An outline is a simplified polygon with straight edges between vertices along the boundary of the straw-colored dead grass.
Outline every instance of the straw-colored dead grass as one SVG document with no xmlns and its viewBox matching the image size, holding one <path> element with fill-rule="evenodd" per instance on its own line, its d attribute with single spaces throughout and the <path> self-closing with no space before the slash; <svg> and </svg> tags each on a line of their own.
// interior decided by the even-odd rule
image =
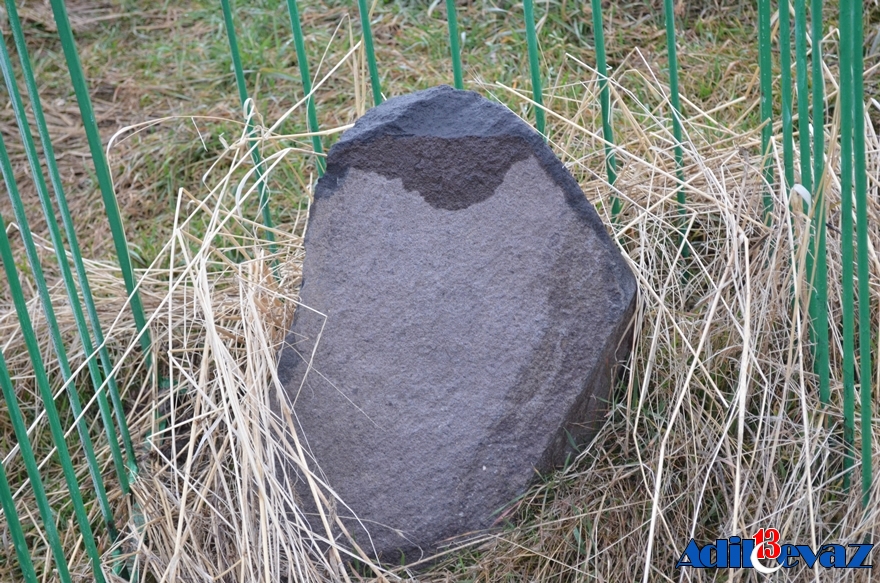
<svg viewBox="0 0 880 583">
<path fill-rule="evenodd" d="M 828 205 L 829 306 L 831 315 L 832 405 L 822 410 L 812 363 L 803 275 L 808 236 L 802 202 L 779 187 L 773 188 L 773 220 L 768 228 L 762 219 L 763 184 L 757 134 L 728 131 L 707 112 L 685 119 L 684 185 L 677 180 L 665 90 L 646 61 L 635 51 L 614 83 L 620 178 L 613 189 L 605 182 L 595 74 L 572 58 L 566 64 L 589 81 L 551 88 L 548 110 L 552 146 L 571 169 L 626 254 L 640 284 L 636 341 L 624 385 L 616 389 L 607 423 L 592 445 L 569 467 L 547 477 L 504 512 L 509 525 L 416 575 L 420 580 L 531 581 L 742 580 L 754 575 L 732 571 L 674 570 L 674 563 L 692 536 L 702 543 L 730 535 L 749 536 L 760 527 L 779 527 L 783 541 L 801 544 L 875 541 L 880 527 L 876 487 L 867 511 L 862 511 L 857 484 L 849 493 L 842 489 L 839 188 L 836 151 L 829 152 Z M 258 193 L 247 148 L 263 149 L 265 179 L 271 188 L 303 189 L 302 184 L 277 184 L 277 169 L 300 152 L 298 141 L 276 139 L 269 128 L 257 141 L 238 140 L 206 174 L 203 184 L 179 192 L 172 236 L 151 269 L 141 272 L 141 289 L 149 311 L 155 371 L 144 370 L 116 271 L 102 262 L 90 265 L 110 329 L 139 453 L 137 479 L 124 509 L 123 538 L 116 544 L 146 581 L 331 581 L 409 577 L 407 569 L 375 565 L 341 538 L 331 542 L 339 500 L 317 474 L 311 474 L 314 494 L 326 513 L 319 529 L 305 527 L 279 462 L 315 467 L 303 444 L 274 438 L 297 423 L 274 376 L 276 352 L 296 306 L 306 212 L 273 230 L 274 244 L 251 218 Z M 18 374 L 27 375 L 12 317 L 2 318 L 4 350 Z M 527 104 L 529 98 L 503 85 L 485 85 L 484 91 Z M 869 135 L 870 174 L 880 174 L 880 140 Z M 821 580 L 857 580 L 871 575 L 835 570 L 821 573 Z M 799 567 L 777 576 L 786 580 L 813 580 L 814 573 Z M 622 197 L 625 210 L 615 223 L 609 215 L 611 195 Z M 872 242 L 878 242 L 876 195 L 869 206 Z M 880 261 L 871 248 L 872 291 L 876 296 Z M 880 467 L 880 444 L 874 435 L 874 468 Z M 357 571 L 343 567 L 353 556 L 363 561 Z M 830 144 L 836 134 L 836 121 L 826 128 Z M 773 151 L 776 176 L 781 175 L 780 155 Z M 684 209 L 675 201 L 679 189 L 686 195 Z M 88 578 L 80 552 L 77 572 Z M 30 503 L 23 493 L 18 505 L 25 511 Z M 72 329 L 69 312 L 58 316 Z M 110 563 L 110 541 L 101 541 Z M 684 255 L 679 233 L 690 242 Z M 47 550 L 36 540 L 35 554 Z"/>
</svg>

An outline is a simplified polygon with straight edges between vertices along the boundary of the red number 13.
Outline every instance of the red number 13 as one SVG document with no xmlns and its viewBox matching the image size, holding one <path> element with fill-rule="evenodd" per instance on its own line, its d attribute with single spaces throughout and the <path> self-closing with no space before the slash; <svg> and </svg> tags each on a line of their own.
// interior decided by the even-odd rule
<svg viewBox="0 0 880 583">
<path fill-rule="evenodd" d="M 766 529 L 760 529 L 755 533 L 754 538 L 758 550 L 756 555 L 758 559 L 776 559 L 781 553 L 779 542 L 780 535 L 778 530 L 774 528 L 768 528 Z"/>
</svg>

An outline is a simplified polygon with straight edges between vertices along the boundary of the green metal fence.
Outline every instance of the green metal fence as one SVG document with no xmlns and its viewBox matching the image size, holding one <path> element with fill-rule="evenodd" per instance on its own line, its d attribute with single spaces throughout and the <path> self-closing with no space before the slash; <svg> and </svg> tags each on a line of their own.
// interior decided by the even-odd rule
<svg viewBox="0 0 880 583">
<path fill-rule="evenodd" d="M 116 510 L 108 499 L 106 480 L 113 479 L 125 494 L 137 473 L 133 441 L 126 424 L 126 414 L 113 373 L 115 367 L 100 323 L 54 153 L 15 2 L 6 0 L 8 22 L 19 66 L 15 67 L 5 43 L 0 46 L 0 66 L 46 223 L 87 362 L 88 376 L 98 413 L 84 408 L 77 388 L 87 383 L 72 372 L 67 353 L 69 345 L 60 334 L 41 262 L 5 144 L 0 137 L 0 165 L 17 227 L 10 230 L 10 217 L 1 217 L 0 254 L 46 416 L 54 453 L 62 469 L 74 519 L 96 581 L 105 581 L 104 567 L 133 580 L 138 576 L 122 558 L 103 566 L 96 544 L 96 528 L 113 540 L 119 536 L 115 524 Z M 771 0 L 757 0 L 759 26 L 756 35 L 760 50 L 761 132 L 765 185 L 764 220 L 776 220 L 770 191 L 780 179 L 788 190 L 798 182 L 810 192 L 812 204 L 810 241 L 807 257 L 813 362 L 822 403 L 831 403 L 826 241 L 828 170 L 824 162 L 826 148 L 822 40 L 822 0 L 795 0 L 792 31 L 789 0 L 778 1 L 779 91 L 774 95 L 772 15 Z M 858 454 L 861 458 L 861 492 L 867 505 L 872 473 L 870 440 L 872 348 L 870 319 L 863 57 L 862 4 L 856 0 L 839 0 L 839 95 L 842 205 L 839 224 L 842 245 L 843 439 L 848 446 L 844 467 L 851 469 Z M 131 311 L 140 335 L 142 358 L 148 359 L 151 342 L 114 190 L 84 76 L 63 0 L 50 1 L 85 130 Z M 43 475 L 16 388 L 5 360 L 0 353 L 0 386 L 18 443 L 28 487 L 35 498 L 45 538 L 51 548 L 58 580 L 72 580 L 61 542 L 59 510 L 50 504 Z M 688 212 L 684 192 L 683 138 L 676 49 L 676 26 L 672 0 L 664 0 L 671 118 L 682 225 Z M 608 80 L 601 0 L 592 0 L 592 17 L 608 183 L 614 185 L 617 177 L 611 92 Z M 37 582 L 26 531 L 16 510 L 15 491 L 22 492 L 22 480 L 11 484 L 5 464 L 0 464 L 0 500 L 24 581 Z M 20 282 L 28 277 L 37 290 L 68 399 L 62 404 L 56 400 Z M 523 1 L 535 127 L 545 134 L 540 47 L 532 0 Z M 312 134 L 319 129 L 297 0 L 286 0 L 303 90 L 307 97 L 307 125 Z M 377 106 L 383 99 L 367 1 L 357 0 L 373 100 Z M 229 0 L 220 0 L 241 105 L 248 103 L 248 90 L 235 33 L 235 13 Z M 446 0 L 452 83 L 458 88 L 465 88 L 455 2 Z M 781 116 L 784 175 L 777 179 L 771 164 L 774 110 Z M 97 422 L 111 453 L 113 472 L 102 472 L 90 426 Z M 88 461 L 90 483 L 85 483 L 74 473 L 70 449 L 83 452 Z M 22 274 L 14 258 L 9 234 L 22 239 L 30 272 Z M 855 380 L 861 379 L 861 445 L 855 445 Z M 72 444 L 57 409 L 63 406 L 72 412 L 79 442 Z M 271 202 L 265 189 L 260 192 L 260 214 L 266 227 L 272 226 Z M 96 499 L 101 521 L 91 521 L 84 506 L 83 492 Z M 798 178 L 794 161 L 794 103 L 797 109 Z M 314 152 L 324 152 L 320 135 L 312 135 Z M 694 253 L 681 230 L 682 255 Z M 616 198 L 611 211 L 615 219 L 625 208 Z M 23 79 L 33 123 L 18 85 Z M 33 138 L 31 125 L 36 125 L 42 156 Z M 259 151 L 251 150 L 256 169 L 261 168 Z M 325 163 L 319 156 L 316 170 L 322 175 Z M 796 76 L 792 81 L 792 51 Z"/>
</svg>

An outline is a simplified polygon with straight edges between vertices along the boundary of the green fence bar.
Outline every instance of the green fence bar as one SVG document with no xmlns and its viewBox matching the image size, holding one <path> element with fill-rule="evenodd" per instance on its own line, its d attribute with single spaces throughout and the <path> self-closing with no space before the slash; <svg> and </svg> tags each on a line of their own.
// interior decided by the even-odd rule
<svg viewBox="0 0 880 583">
<path fill-rule="evenodd" d="M 453 71 L 454 85 L 456 89 L 463 89 L 463 81 L 461 57 L 460 53 L 459 38 L 456 11 L 454 0 L 446 0 L 447 17 L 452 65 Z"/>
<path fill-rule="evenodd" d="M 530 72 L 532 84 L 532 89 L 533 99 L 537 105 L 535 108 L 536 124 L 537 131 L 547 139 L 545 132 L 545 113 L 543 109 L 542 86 L 534 13 L 533 0 L 523 0 Z"/>
<path fill-rule="evenodd" d="M 817 136 L 816 161 L 811 162 L 810 118 L 808 79 L 806 0 L 795 0 L 795 40 L 799 154 L 800 182 L 812 195 L 812 205 L 809 211 L 813 213 L 806 259 L 806 269 L 809 291 L 810 340 L 813 347 L 813 369 L 819 380 L 820 403 L 827 405 L 830 401 L 830 371 L 827 320 L 827 281 L 825 251 L 825 206 L 821 186 L 821 175 L 817 175 L 813 181 L 813 163 L 818 168 L 822 168 L 819 158 L 823 156 L 824 136 L 824 101 L 821 73 L 821 56 L 820 40 L 813 41 L 813 63 L 820 66 L 819 70 L 814 70 L 813 128 Z M 821 31 L 821 7 L 817 10 L 814 5 L 812 16 L 814 25 Z"/>
<path fill-rule="evenodd" d="M 127 456 L 129 469 L 136 474 L 136 465 L 132 442 L 116 381 L 112 374 L 113 364 L 108 351 L 83 261 L 81 251 L 67 202 L 47 126 L 20 22 L 14 0 L 6 0 L 7 13 L 29 95 L 33 113 L 43 149 L 46 163 L 67 238 L 86 309 L 99 350 L 100 360 L 107 377 L 107 390 L 112 401 L 118 427 Z M 81 324 L 81 306 L 71 299 L 79 332 L 87 354 L 92 354 L 94 348 L 87 330 Z M 57 232 L 57 224 L 49 202 L 41 200 L 48 226 Z M 119 478 L 123 491 L 128 492 L 127 479 Z M 104 397 L 99 394 L 99 406 L 104 414 Z M 57 244 L 53 233 L 53 243 L 57 251 L 64 248 Z M 113 424 L 105 419 L 105 424 L 109 429 Z M 92 371 L 90 361 L 90 372 L 94 380 L 95 375 Z"/>
<path fill-rule="evenodd" d="M 288 9 L 302 84 L 305 96 L 311 94 L 312 86 L 301 23 L 296 0 L 287 0 Z M 320 136 L 314 134 L 311 138 L 316 157 L 316 167 L 319 178 L 324 174 L 326 163 L 322 155 L 323 151 L 322 142 Z M 314 98 L 310 97 L 307 103 L 307 116 L 309 132 L 314 133 L 319 131 Z"/>
<path fill-rule="evenodd" d="M 825 204 L 824 187 L 817 185 L 815 200 L 816 210 L 814 216 L 814 232 L 819 231 L 816 238 L 814 272 L 813 276 L 816 302 L 816 316 L 814 325 L 816 334 L 815 365 L 816 373 L 819 378 L 819 386 L 820 402 L 825 405 L 830 404 L 830 355 L 828 325 L 827 290 L 826 224 L 827 212 Z"/>
<path fill-rule="evenodd" d="M 772 162 L 770 158 L 770 145 L 772 134 L 772 71 L 770 19 L 770 0 L 758 0 L 760 86 L 761 90 L 760 108 L 762 124 L 762 148 L 763 170 L 764 177 L 767 183 L 767 188 L 771 188 L 774 181 Z M 773 205 L 771 193 L 765 190 L 764 195 L 764 220 L 769 221 Z"/>
<path fill-rule="evenodd" d="M 63 380 L 68 383 L 67 390 L 72 410 L 78 419 L 77 426 L 104 519 L 113 538 L 117 536 L 112 513 L 88 428 L 88 421 L 82 414 L 82 408 L 75 382 L 71 381 L 72 373 L 31 232 L 21 198 L 14 179 L 12 168 L 4 145 L 0 149 L 0 159 L 8 193 L 19 227 L 49 328 L 53 345 L 58 358 Z M 10 59 L 4 43 L 0 43 L 0 66 L 11 100 L 40 201 L 47 216 L 52 242 L 55 248 L 69 300 L 80 318 L 77 323 L 84 342 L 88 340 L 88 333 L 80 306 L 75 283 L 64 252 L 63 242 L 55 222 L 47 189 L 25 114 L 24 106 L 12 73 Z M 102 381 L 96 360 L 92 357 L 88 361 L 95 389 L 103 399 L 104 408 L 102 412 L 105 422 L 112 454 L 120 481 L 127 486 L 127 474 L 113 427 L 112 416 L 105 395 L 100 389 Z"/>
<path fill-rule="evenodd" d="M 808 65 L 806 47 L 807 30 L 806 25 L 806 0 L 795 0 L 795 45 L 796 87 L 798 118 L 799 172 L 799 182 L 811 195 L 811 207 L 805 211 L 818 213 L 822 210 L 816 206 L 817 201 L 813 192 L 811 159 L 810 152 L 811 145 L 809 131 L 810 127 L 809 110 Z M 811 221 L 805 264 L 809 297 L 808 305 L 809 321 L 808 331 L 813 354 L 813 371 L 818 374 L 818 336 L 817 297 L 815 275 L 815 229 Z"/>
<path fill-rule="evenodd" d="M 849 489 L 851 477 L 849 472 L 854 462 L 853 450 L 854 438 L 854 314 L 852 186 L 853 166 L 853 98 L 852 43 L 845 40 L 841 33 L 840 52 L 840 84 L 839 97 L 841 132 L 841 218 L 842 288 L 843 398 L 844 434 L 845 455 L 844 459 L 845 479 L 845 488 Z M 840 23 L 850 28 L 852 16 L 852 0 L 840 0 Z"/>
<path fill-rule="evenodd" d="M 816 371 L 819 377 L 820 389 L 820 403 L 830 404 L 830 357 L 828 327 L 827 289 L 826 216 L 824 168 L 824 135 L 825 113 L 824 80 L 821 45 L 822 37 L 822 0 L 811 0 L 811 68 L 813 113 L 812 117 L 813 139 L 813 200 L 817 210 L 813 214 L 813 230 L 816 234 L 815 259 L 815 272 L 812 277 L 815 287 L 816 309 L 815 327 L 816 333 Z"/>
<path fill-rule="evenodd" d="M 859 315 L 859 346 L 860 368 L 859 378 L 860 390 L 861 467 L 863 505 L 867 507 L 870 497 L 870 489 L 872 481 L 872 393 L 873 389 L 871 347 L 871 301 L 869 281 L 870 275 L 868 250 L 867 185 L 863 66 L 863 3 L 849 0 L 851 16 L 848 26 L 841 21 L 841 41 L 849 38 L 852 46 L 853 129 L 854 183 L 855 188 Z"/>
<path fill-rule="evenodd" d="M 248 98 L 242 63 L 238 46 L 229 0 L 221 0 L 221 7 L 223 12 L 228 41 L 230 46 L 230 52 L 232 60 L 235 79 L 240 101 L 242 105 Z"/>
<path fill-rule="evenodd" d="M 126 288 L 130 296 L 130 303 L 144 353 L 148 355 L 151 344 L 141 301 L 136 286 L 127 243 L 108 165 L 104 155 L 103 148 L 88 90 L 76 48 L 66 9 L 63 0 L 51 0 L 54 19 L 62 46 L 83 122 L 107 217 L 109 221 L 116 251 Z"/>
<path fill-rule="evenodd" d="M 221 0 L 221 3 L 234 71 L 238 93 L 242 107 L 244 108 L 248 98 L 241 59 L 236 36 L 229 0 Z M 262 216 L 263 223 L 267 228 L 265 235 L 269 241 L 274 241 L 274 235 L 271 230 L 273 224 L 271 216 L 265 182 L 262 178 L 261 156 L 257 148 L 250 148 L 252 160 L 255 166 L 255 173 L 258 183 L 260 212 Z M 249 116 L 246 112 L 246 135 L 250 136 L 253 130 Z"/>
<path fill-rule="evenodd" d="M 681 249 L 682 256 L 687 257 L 690 252 L 690 248 L 687 244 L 684 231 L 684 220 L 686 199 L 683 187 L 684 180 L 683 165 L 683 131 L 681 121 L 681 110 L 678 72 L 677 51 L 675 41 L 675 20 L 674 9 L 672 0 L 664 0 L 664 12 L 666 32 L 667 51 L 669 64 L 670 94 L 672 109 L 672 117 L 673 137 L 675 141 L 674 150 L 676 169 L 676 176 L 680 183 L 676 191 L 676 195 L 681 221 L 680 227 Z"/>
<path fill-rule="evenodd" d="M 793 144 L 792 82 L 791 73 L 791 41 L 790 18 L 790 0 L 779 0 L 779 33 L 781 100 L 781 113 L 783 136 L 783 158 L 786 192 L 790 191 L 794 183 Z"/>
<path fill-rule="evenodd" d="M 0 464 L 0 501 L 12 541 L 22 574 L 26 583 L 37 583 L 37 579 L 19 516 L 16 509 L 12 492 L 8 481 L 8 477 L 1 461 Z M 0 355 L 0 383 L 4 384 L 4 394 L 6 394 L 5 385 L 11 385 L 9 378 L 1 378 L 6 369 L 1 352 Z"/>
<path fill-rule="evenodd" d="M 74 513 L 87 554 L 92 564 L 92 571 L 96 581 L 104 583 L 104 578 L 93 532 L 86 513 L 78 481 L 75 473 L 54 399 L 49 383 L 37 339 L 32 326 L 21 284 L 2 216 L 0 216 L 0 231 L 0 254 L 21 327 L 22 335 L 25 341 L 41 398 L 45 407 L 51 435 L 56 449 L 73 508 Z M 24 455 L 25 448 L 30 448 L 26 431 L 23 427 L 23 433 L 15 432 Z M 7 405 L 11 415 L 18 409 L 14 393 L 6 397 Z M 28 472 L 35 490 L 40 475 L 34 460 L 33 476 Z M 8 185 L 12 170 L 8 164 L 4 163 L 2 168 Z M 3 153 L 2 160 L 8 160 L 4 142 L 0 138 L 0 149 Z M 55 559 L 64 562 L 60 549 Z M 51 511 L 43 517 L 51 520 Z M 69 574 L 64 581 L 69 581 Z M 46 524 L 47 531 L 51 528 Z"/>
<path fill-rule="evenodd" d="M 808 77 L 808 66 L 806 46 L 807 33 L 806 26 L 806 0 L 795 0 L 795 52 L 798 122 L 799 165 L 800 177 L 800 183 L 812 194 L 812 170 L 811 166 L 809 100 Z"/>
<path fill-rule="evenodd" d="M 0 385 L 25 467 L 27 475 L 33 491 L 40 516 L 44 526 L 44 534 L 54 558 L 59 579 L 64 583 L 70 583 L 71 579 L 69 569 L 53 513 L 49 504 L 36 459 L 27 432 L 27 427 L 20 409 L 3 353 L 0 351 Z M 0 216 L 0 228 L 3 232 L 0 239 L 6 239 L 7 246 L 0 248 L 0 252 L 9 247 L 5 232 L 5 224 Z M 4 499 L 4 513 L 6 503 L 14 504 L 10 493 L 8 501 Z M 10 269 L 6 267 L 6 258 L 4 258 L 4 267 L 9 274 Z M 11 515 L 6 513 L 7 521 Z"/>
<path fill-rule="evenodd" d="M 614 148 L 614 139 L 611 118 L 610 89 L 607 74 L 608 70 L 604 36 L 604 27 L 601 4 L 601 0 L 591 0 L 593 29 L 600 88 L 600 99 L 603 133 L 603 137 L 605 141 L 606 171 L 609 184 L 614 186 L 617 176 L 617 166 Z M 619 198 L 615 196 L 612 201 L 612 218 L 616 218 L 622 208 Z"/>
<path fill-rule="evenodd" d="M 811 40 L 811 71 L 813 112 L 812 116 L 813 150 L 813 185 L 815 189 L 814 201 L 817 201 L 817 196 L 823 194 L 822 181 L 824 170 L 824 141 L 825 107 L 823 61 L 821 46 L 823 27 L 822 9 L 824 0 L 811 0 L 810 14 L 811 18 L 810 34 Z"/>
<path fill-rule="evenodd" d="M 362 31 L 371 82 L 374 105 L 379 105 L 383 101 L 379 76 L 372 37 L 369 11 L 366 0 L 358 0 L 358 8 L 362 27 Z"/>
<path fill-rule="evenodd" d="M 48 189 L 41 170 L 39 157 L 30 131 L 22 99 L 13 75 L 9 55 L 4 44 L 0 48 L 0 63 L 29 163 L 40 202 L 50 233 L 50 237 L 60 266 L 68 297 L 86 355 L 93 355 L 94 349 L 79 299 L 76 284 L 68 263 L 63 242 L 48 193 Z M 8 0 L 6 4 L 28 90 L 30 94 L 34 116 L 42 138 L 47 165 L 52 175 L 57 198 L 65 203 L 61 205 L 66 209 L 66 202 L 41 106 L 20 23 L 14 1 Z M 98 398 L 99 407 L 106 430 L 118 478 L 125 493 L 129 492 L 128 480 L 114 428 L 111 410 L 105 393 L 102 389 L 103 379 L 95 358 L 88 359 L 88 367 Z M 26 223 L 23 207 L 16 188 L 10 188 L 9 193 L 20 217 L 20 223 Z M 73 232 L 71 239 L 72 255 L 77 256 L 81 264 L 81 254 Z M 79 398 L 74 394 L 72 404 L 75 414 L 79 416 Z M 87 445 L 87 451 L 92 448 L 87 433 L 83 443 Z M 124 420 L 124 413 L 119 407 L 116 415 Z M 84 269 L 79 275 L 81 280 L 86 280 Z M 29 240 L 27 244 L 33 248 L 33 243 Z M 79 431 L 85 431 L 85 424 Z M 55 341 L 61 343 L 60 337 Z"/>
</svg>

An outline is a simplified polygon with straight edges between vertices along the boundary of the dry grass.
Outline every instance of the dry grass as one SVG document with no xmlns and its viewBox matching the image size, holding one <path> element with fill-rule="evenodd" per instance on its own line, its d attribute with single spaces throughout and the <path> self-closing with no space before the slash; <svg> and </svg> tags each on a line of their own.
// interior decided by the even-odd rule
<svg viewBox="0 0 880 583">
<path fill-rule="evenodd" d="M 551 143 L 605 220 L 639 280 L 638 334 L 625 383 L 615 391 L 607 424 L 574 464 L 544 479 L 506 511 L 507 526 L 416 575 L 423 581 L 526 581 L 749 580 L 754 575 L 733 571 L 675 571 L 674 564 L 690 537 L 704 543 L 728 535 L 750 536 L 758 527 L 778 527 L 784 541 L 800 544 L 876 541 L 880 524 L 875 486 L 868 511 L 862 510 L 857 487 L 847 493 L 842 487 L 842 367 L 838 152 L 828 152 L 829 262 L 832 376 L 832 406 L 821 409 L 808 336 L 804 276 L 807 219 L 799 201 L 778 187 L 773 189 L 774 217 L 769 228 L 761 219 L 763 184 L 758 134 L 727 123 L 755 107 L 754 90 L 687 106 L 684 185 L 676 180 L 666 89 L 650 50 L 618 54 L 614 88 L 620 176 L 613 190 L 604 179 L 596 80 L 579 55 L 559 56 L 547 101 Z M 267 163 L 266 184 L 292 201 L 307 201 L 312 181 L 306 136 L 284 136 L 278 126 L 249 143 L 232 133 L 218 157 L 192 161 L 199 177 L 176 191 L 168 236 L 160 240 L 151 266 L 139 271 L 141 290 L 149 315 L 155 370 L 145 369 L 125 303 L 124 289 L 112 262 L 92 261 L 88 266 L 118 368 L 138 453 L 138 475 L 130 498 L 110 488 L 124 537 L 114 545 L 103 534 L 100 543 L 109 568 L 120 552 L 145 581 L 290 581 L 389 580 L 414 575 L 405 569 L 374 565 L 342 539 L 328 545 L 338 505 L 331 488 L 314 475 L 313 491 L 327 514 L 324 529 L 305 529 L 278 461 L 311 468 L 313 461 L 294 441 L 280 446 L 275 436 L 296 424 L 275 377 L 275 356 L 296 306 L 307 205 L 288 208 L 269 245 L 265 230 L 255 224 L 255 180 L 246 149 L 259 146 Z M 327 59 L 340 67 L 320 89 L 345 102 L 337 128 L 365 109 L 366 89 L 362 55 L 348 44 Z M 41 412 L 13 312 L 0 313 L 0 339 L 31 419 Z M 28 489 L 21 486 L 17 499 L 39 569 L 51 580 L 51 562 Z M 77 579 L 89 580 L 89 571 L 60 487 L 50 491 Z M 52 292 L 75 368 L 81 368 L 86 356 L 74 339 L 74 319 L 59 287 Z M 529 99 L 512 81 L 478 86 L 520 112 L 528 111 Z M 793 569 L 779 580 L 869 580 L 871 574 Z M 22 471 L 5 416 L 0 416 L 7 471 L 20 478 Z M 136 157 L 162 156 L 161 148 L 136 153 L 146 142 L 131 137 L 141 126 L 119 134 L 116 146 Z M 876 326 L 880 259 L 871 247 L 872 319 Z M 869 176 L 880 176 L 880 141 L 869 127 Z M 31 431 L 42 460 L 52 455 L 44 424 L 37 421 Z M 871 242 L 879 242 L 876 180 L 869 203 Z M 149 127 L 159 137 L 182 130 L 181 118 Z M 612 194 L 624 199 L 624 212 L 615 224 L 608 215 Z M 289 110 L 265 108 L 263 126 L 275 125 Z M 130 168 L 116 179 L 134 192 L 138 174 Z M 0 561 L 0 578 L 16 580 L 14 561 Z M 60 485 L 57 468 L 46 461 L 46 482 Z M 684 230 L 692 252 L 682 256 L 679 231 Z M 825 128 L 829 144 L 836 141 L 837 121 Z M 365 563 L 356 571 L 342 567 L 353 556 Z M 874 435 L 874 468 L 880 468 L 880 444 Z M 224 127 L 241 129 L 241 122 L 225 114 Z M 111 486 L 109 453 L 99 450 Z M 683 213 L 675 200 L 679 188 L 687 195 Z M 781 154 L 773 151 L 777 177 L 781 174 Z M 48 338 L 42 317 L 36 319 L 41 338 Z M 54 362 L 46 340 L 46 362 Z"/>
<path fill-rule="evenodd" d="M 829 233 L 829 271 L 832 324 L 833 404 L 824 412 L 819 405 L 807 331 L 803 282 L 806 215 L 789 209 L 789 194 L 775 189 L 773 226 L 761 222 L 763 184 L 759 159 L 748 155 L 759 135 L 729 131 L 719 136 L 706 115 L 686 120 L 685 185 L 676 181 L 671 136 L 663 116 L 662 84 L 632 71 L 652 69 L 643 63 L 622 75 L 628 84 L 615 86 L 622 167 L 615 193 L 602 178 L 593 81 L 554 88 L 555 102 L 586 104 L 575 117 L 549 111 L 552 143 L 606 219 L 612 192 L 626 201 L 622 217 L 611 229 L 639 279 L 638 336 L 625 386 L 618 388 L 605 429 L 575 464 L 545 479 L 507 511 L 510 526 L 418 575 L 422 580 L 536 580 L 743 579 L 736 572 L 676 572 L 673 565 L 691 536 L 702 542 L 729 535 L 749 536 L 759 527 L 778 526 L 784 540 L 799 543 L 875 540 L 880 520 L 875 510 L 861 511 L 857 492 L 845 493 L 841 481 L 840 289 L 839 233 Z M 143 440 L 125 538 L 118 543 L 148 581 L 322 581 L 374 577 L 393 579 L 407 574 L 406 570 L 363 566 L 360 576 L 341 567 L 351 556 L 367 559 L 341 541 L 326 547 L 339 502 L 315 476 L 314 490 L 326 511 L 327 529 L 311 533 L 296 517 L 297 503 L 278 468 L 281 458 L 308 468 L 312 462 L 304 449 L 282 446 L 272 437 L 295 424 L 295 416 L 274 414 L 271 400 L 284 398 L 275 376 L 275 356 L 295 307 L 305 214 L 275 230 L 276 251 L 244 210 L 256 195 L 245 141 L 238 141 L 217 161 L 199 190 L 179 192 L 172 235 L 153 267 L 141 273 L 141 288 L 150 311 L 157 375 L 143 374 L 132 328 L 123 316 L 109 332 L 122 354 L 119 373 L 127 379 L 133 433 Z M 124 312 L 122 288 L 109 265 L 92 263 L 96 284 L 111 301 L 102 305 L 109 316 Z M 304 154 L 268 133 L 257 143 L 267 155 L 269 185 L 286 159 Z M 840 201 L 834 173 L 827 179 L 832 225 Z M 501 84 L 483 89 L 527 103 L 528 98 Z M 693 252 L 682 258 L 677 234 L 683 224 Z M 871 135 L 871 171 L 877 172 L 880 143 Z M 853 580 L 847 571 L 824 572 L 823 580 Z M 682 218 L 674 196 L 683 187 L 688 201 Z M 811 572 L 797 568 L 786 574 L 792 580 L 809 580 Z M 880 263 L 872 248 L 872 278 L 880 274 Z M 655 95 L 654 103 L 642 103 L 635 94 Z"/>
</svg>

